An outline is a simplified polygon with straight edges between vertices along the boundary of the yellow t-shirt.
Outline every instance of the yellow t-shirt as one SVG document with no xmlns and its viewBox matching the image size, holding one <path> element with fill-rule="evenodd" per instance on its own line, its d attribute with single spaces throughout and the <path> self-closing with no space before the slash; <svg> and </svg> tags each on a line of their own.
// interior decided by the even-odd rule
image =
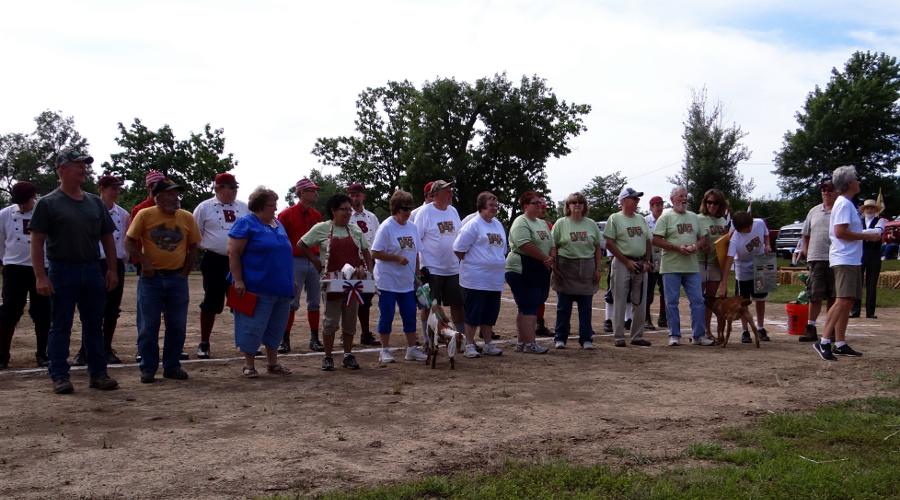
<svg viewBox="0 0 900 500">
<path fill-rule="evenodd" d="M 152 264 L 156 270 L 180 270 L 184 265 L 189 245 L 193 246 L 198 244 L 201 239 L 198 226 L 190 212 L 180 209 L 170 216 L 165 214 L 156 205 L 138 212 L 128 229 L 127 236 L 141 241 L 143 253 L 150 258 Z"/>
</svg>

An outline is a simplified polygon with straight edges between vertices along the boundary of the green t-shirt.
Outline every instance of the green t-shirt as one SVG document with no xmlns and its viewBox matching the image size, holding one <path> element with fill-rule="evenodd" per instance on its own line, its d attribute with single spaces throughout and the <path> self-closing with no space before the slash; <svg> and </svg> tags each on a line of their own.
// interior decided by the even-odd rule
<svg viewBox="0 0 900 500">
<path fill-rule="evenodd" d="M 649 228 L 644 218 L 637 213 L 627 218 L 621 211 L 613 214 L 608 218 L 604 233 L 604 237 L 612 240 L 623 254 L 630 257 L 642 257 L 646 255 L 646 243 L 651 239 Z"/>
<path fill-rule="evenodd" d="M 553 241 L 557 249 L 559 256 L 569 259 L 584 259 L 594 257 L 596 250 L 600 245 L 601 234 L 595 221 L 586 217 L 577 222 L 567 217 L 561 217 L 555 223 L 551 232 Z"/>
<path fill-rule="evenodd" d="M 327 262 L 328 256 L 328 252 L 329 236 L 332 230 L 332 221 L 324 221 L 316 224 L 305 234 L 299 239 L 308 247 L 320 246 L 320 259 L 323 265 Z M 345 238 L 352 235 L 354 241 L 361 251 L 368 250 L 370 246 L 360 228 L 355 224 L 349 224 L 346 226 L 333 226 L 333 236 L 337 238 Z"/>
<path fill-rule="evenodd" d="M 84 192 L 82 200 L 76 200 L 57 189 L 37 201 L 30 224 L 30 231 L 46 234 L 46 257 L 51 261 L 78 262 L 78 263 L 95 262 L 100 259 L 99 244 L 102 236 L 113 232 L 115 228 L 107 210 L 98 196 Z"/>
<path fill-rule="evenodd" d="M 715 217 L 699 214 L 698 213 L 702 234 L 709 236 L 709 244 L 711 245 L 722 236 L 728 233 L 726 226 L 727 220 L 723 217 Z M 718 267 L 718 261 L 715 252 L 698 252 L 698 262 L 701 266 L 714 267 Z"/>
<path fill-rule="evenodd" d="M 681 214 L 672 210 L 667 210 L 657 221 L 653 235 L 662 237 L 673 245 L 687 245 L 696 244 L 698 240 L 704 236 L 697 214 L 690 211 Z M 663 249 L 660 273 L 695 273 L 699 271 L 696 255 L 683 255 L 676 251 L 671 251 Z"/>
<path fill-rule="evenodd" d="M 547 222 L 542 219 L 537 219 L 531 220 L 523 214 L 515 219 L 510 229 L 509 238 L 510 251 L 506 260 L 505 270 L 508 272 L 522 273 L 522 265 L 521 256 L 517 253 L 522 245 L 529 243 L 535 244 L 544 254 L 549 255 L 551 249 L 555 246 Z"/>
</svg>

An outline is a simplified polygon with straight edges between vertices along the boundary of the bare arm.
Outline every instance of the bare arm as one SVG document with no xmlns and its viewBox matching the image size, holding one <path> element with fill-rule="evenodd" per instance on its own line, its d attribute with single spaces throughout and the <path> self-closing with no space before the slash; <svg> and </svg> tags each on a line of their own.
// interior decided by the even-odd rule
<svg viewBox="0 0 900 500">
<path fill-rule="evenodd" d="M 232 275 L 235 289 L 239 295 L 243 295 L 246 289 L 243 279 L 242 270 L 241 257 L 246 247 L 247 241 L 246 239 L 229 238 L 227 250 L 228 250 L 229 268 Z"/>
<path fill-rule="evenodd" d="M 199 250 L 198 245 L 194 244 L 188 245 L 187 253 L 182 270 L 183 276 L 187 277 L 190 273 L 193 267 L 197 257 Z"/>
<path fill-rule="evenodd" d="M 140 241 L 127 235 L 125 242 L 126 248 L 131 256 L 135 257 L 141 266 L 141 277 L 152 277 L 155 273 L 155 269 L 150 259 L 141 251 Z"/>
<path fill-rule="evenodd" d="M 30 247 L 33 271 L 36 279 L 36 289 L 39 294 L 45 296 L 50 296 L 53 292 L 53 287 L 47 275 L 44 262 L 45 259 L 44 246 L 46 239 L 46 234 L 32 231 L 31 238 Z"/>
<path fill-rule="evenodd" d="M 724 267 L 721 270 L 723 276 L 726 278 L 734 262 L 734 257 L 728 255 L 726 258 Z M 727 289 L 728 279 L 721 279 L 718 290 L 716 295 L 723 297 L 727 295 Z"/>
<path fill-rule="evenodd" d="M 301 256 L 307 259 L 316 267 L 317 271 L 322 272 L 322 264 L 319 256 L 315 255 L 309 247 L 301 240 L 297 244 L 297 248 L 299 249 Z"/>
<path fill-rule="evenodd" d="M 107 266 L 107 270 L 105 278 L 107 290 L 109 291 L 115 289 L 120 278 L 117 271 L 117 255 L 113 233 L 110 232 L 101 236 L 101 242 L 102 242 L 105 254 Z"/>
<path fill-rule="evenodd" d="M 840 239 L 847 240 L 877 241 L 881 241 L 881 233 L 870 233 L 854 232 L 849 229 L 849 224 L 836 224 L 834 227 L 836 237 Z"/>
<path fill-rule="evenodd" d="M 676 245 L 669 242 L 663 237 L 659 235 L 653 235 L 653 245 L 661 248 L 667 251 L 677 252 L 683 255 L 689 255 L 694 253 L 686 249 L 685 245 Z"/>
<path fill-rule="evenodd" d="M 387 252 L 383 251 L 372 251 L 371 254 L 374 259 L 380 260 L 388 262 L 395 262 L 405 266 L 408 262 L 408 259 L 401 254 L 391 254 Z"/>
</svg>

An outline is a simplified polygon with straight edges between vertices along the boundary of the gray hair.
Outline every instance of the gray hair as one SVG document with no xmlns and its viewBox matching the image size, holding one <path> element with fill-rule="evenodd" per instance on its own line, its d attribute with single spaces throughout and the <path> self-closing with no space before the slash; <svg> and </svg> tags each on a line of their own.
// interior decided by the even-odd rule
<svg viewBox="0 0 900 500">
<path fill-rule="evenodd" d="M 670 193 L 670 197 L 674 196 L 677 192 L 683 190 L 686 194 L 688 189 L 684 186 L 680 186 L 680 185 L 673 188 Z"/>
<path fill-rule="evenodd" d="M 855 167 L 851 166 L 842 166 L 835 169 L 832 175 L 832 181 L 836 191 L 839 195 L 845 193 L 849 188 L 850 183 L 854 180 L 857 180 L 857 173 Z"/>
</svg>

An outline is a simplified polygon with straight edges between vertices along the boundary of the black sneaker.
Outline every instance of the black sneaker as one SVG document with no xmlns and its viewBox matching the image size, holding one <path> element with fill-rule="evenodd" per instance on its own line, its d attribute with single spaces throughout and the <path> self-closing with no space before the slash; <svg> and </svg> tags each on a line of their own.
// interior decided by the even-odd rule
<svg viewBox="0 0 900 500">
<path fill-rule="evenodd" d="M 186 360 L 190 359 L 188 353 L 182 351 L 179 356 L 179 359 L 182 360 Z"/>
<path fill-rule="evenodd" d="M 353 370 L 358 370 L 360 367 L 354 355 L 350 354 L 343 357 L 342 363 L 342 367 Z"/>
<path fill-rule="evenodd" d="M 612 324 L 612 320 L 608 319 L 604 321 L 604 332 L 607 333 L 612 333 L 613 331 Z"/>
<path fill-rule="evenodd" d="M 119 358 L 114 350 L 111 350 L 106 353 L 106 361 L 108 365 L 114 365 L 121 364 L 122 362 L 120 358 Z"/>
<path fill-rule="evenodd" d="M 312 338 L 309 342 L 309 350 L 313 352 L 322 352 L 324 351 L 324 347 L 321 343 L 318 338 Z"/>
<path fill-rule="evenodd" d="M 630 331 L 632 324 L 632 319 L 626 319 L 624 323 L 624 327 L 626 331 Z"/>
<path fill-rule="evenodd" d="M 3 370 L 8 369 L 8 362 L 2 361 L 0 361 L 0 370 Z"/>
<path fill-rule="evenodd" d="M 540 324 L 536 327 L 535 334 L 538 337 L 550 337 L 554 335 L 544 324 Z"/>
<path fill-rule="evenodd" d="M 68 378 L 60 379 L 53 380 L 53 387 L 54 393 L 59 394 L 70 394 L 74 392 L 74 388 L 72 384 Z"/>
<path fill-rule="evenodd" d="M 863 353 L 856 351 L 849 346 L 849 344 L 845 344 L 842 346 L 835 346 L 832 351 L 834 355 L 846 356 L 857 357 L 861 357 Z"/>
<path fill-rule="evenodd" d="M 656 330 L 656 326 L 654 326 L 652 320 L 649 320 L 645 322 L 644 329 L 647 331 L 654 331 Z"/>
<path fill-rule="evenodd" d="M 866 318 L 867 319 L 877 319 L 878 317 L 879 316 L 872 314 L 874 315 L 868 315 L 867 313 Z"/>
<path fill-rule="evenodd" d="M 361 334 L 360 343 L 365 346 L 380 346 L 381 344 L 375 337 L 372 332 L 365 332 Z"/>
<path fill-rule="evenodd" d="M 858 312 L 854 312 L 856 313 L 851 313 L 849 316 L 849 318 L 860 318 L 860 313 Z"/>
<path fill-rule="evenodd" d="M 139 351 L 135 353 L 134 359 L 136 363 L 140 363 L 142 359 L 142 357 Z"/>
<path fill-rule="evenodd" d="M 758 334 L 761 341 L 770 341 L 770 339 L 767 334 L 765 328 L 759 328 L 758 330 Z"/>
<path fill-rule="evenodd" d="M 140 382 L 146 384 L 154 383 L 155 381 L 155 374 L 151 372 L 143 372 L 142 370 L 140 377 Z"/>
<path fill-rule="evenodd" d="M 632 341 L 631 342 L 632 345 L 648 347 L 652 345 L 651 342 L 644 339 L 637 339 Z"/>
<path fill-rule="evenodd" d="M 668 328 L 667 319 L 664 317 L 660 317 L 656 325 L 660 328 Z"/>
<path fill-rule="evenodd" d="M 753 341 L 752 339 L 749 331 L 746 330 L 742 332 L 741 339 L 741 343 L 752 343 Z"/>
<path fill-rule="evenodd" d="M 799 342 L 818 342 L 817 330 L 815 325 L 811 325 L 807 324 L 805 331 L 803 335 L 798 338 Z"/>
<path fill-rule="evenodd" d="M 73 367 L 74 366 L 85 366 L 86 362 L 85 359 L 85 355 L 83 350 L 79 350 L 79 351 L 74 358 L 72 362 Z"/>
<path fill-rule="evenodd" d="M 179 367 L 172 370 L 164 371 L 163 376 L 165 378 L 177 380 L 185 380 L 189 378 L 189 374 L 180 367 Z"/>
<path fill-rule="evenodd" d="M 283 340 L 276 351 L 280 354 L 287 354 L 291 352 L 290 340 Z"/>
<path fill-rule="evenodd" d="M 322 366 L 321 370 L 324 371 L 334 371 L 334 362 L 332 357 L 330 356 L 325 356 L 322 361 Z"/>
<path fill-rule="evenodd" d="M 48 367 L 49 365 L 49 358 L 45 354 L 37 353 L 36 352 L 35 357 L 38 367 Z"/>
<path fill-rule="evenodd" d="M 119 385 L 117 381 L 113 379 L 106 374 L 102 374 L 97 376 L 90 379 L 89 387 L 93 389 L 103 390 L 106 391 L 118 389 Z"/>
<path fill-rule="evenodd" d="M 500 335 L 496 333 L 492 333 L 492 340 L 497 340 L 501 339 L 501 337 Z"/>
<path fill-rule="evenodd" d="M 814 349 L 819 355 L 823 360 L 830 361 L 836 361 L 837 359 L 832 352 L 832 343 L 824 344 L 819 343 L 821 342 L 816 342 L 813 346 Z"/>
<path fill-rule="evenodd" d="M 211 357 L 210 346 L 210 342 L 200 342 L 198 346 L 197 352 L 196 354 L 198 359 L 210 359 Z"/>
</svg>

